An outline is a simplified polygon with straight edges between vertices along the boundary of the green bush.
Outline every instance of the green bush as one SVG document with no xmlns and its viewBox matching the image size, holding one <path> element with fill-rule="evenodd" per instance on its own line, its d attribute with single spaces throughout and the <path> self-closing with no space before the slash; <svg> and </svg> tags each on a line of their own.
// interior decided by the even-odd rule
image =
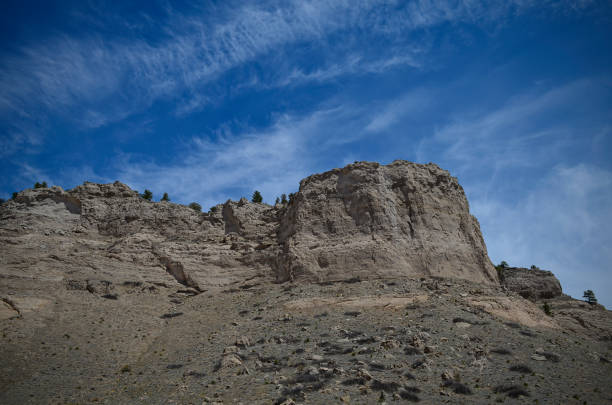
<svg viewBox="0 0 612 405">
<path fill-rule="evenodd" d="M 252 196 L 252 202 L 255 203 L 262 203 L 263 199 L 261 193 L 257 190 L 255 190 Z"/>
<path fill-rule="evenodd" d="M 153 195 L 151 191 L 147 189 L 145 189 L 145 190 L 141 196 L 144 199 L 148 201 L 151 201 L 153 197 Z"/>
<path fill-rule="evenodd" d="M 288 200 L 287 202 L 287 196 L 286 194 L 282 194 L 281 197 L 281 204 L 287 204 Z"/>
<path fill-rule="evenodd" d="M 168 195 L 169 194 L 165 192 L 162 197 L 160 201 L 165 201 L 169 202 L 170 200 Z"/>
<path fill-rule="evenodd" d="M 47 188 L 48 186 L 46 182 L 47 181 L 43 181 L 42 183 L 37 182 L 34 184 L 34 188 L 36 189 L 41 188 Z"/>
<path fill-rule="evenodd" d="M 278 205 L 280 203 L 280 199 L 281 198 L 277 197 L 276 196 L 275 205 Z"/>
<path fill-rule="evenodd" d="M 17 198 L 18 194 L 18 192 L 13 192 L 12 195 L 12 199 L 15 200 Z"/>
<path fill-rule="evenodd" d="M 217 212 L 217 206 L 213 206 L 210 208 L 210 212 L 215 213 Z"/>
<path fill-rule="evenodd" d="M 201 205 L 195 202 L 193 202 L 188 205 L 189 207 L 190 208 L 198 212 L 201 212 Z"/>
</svg>

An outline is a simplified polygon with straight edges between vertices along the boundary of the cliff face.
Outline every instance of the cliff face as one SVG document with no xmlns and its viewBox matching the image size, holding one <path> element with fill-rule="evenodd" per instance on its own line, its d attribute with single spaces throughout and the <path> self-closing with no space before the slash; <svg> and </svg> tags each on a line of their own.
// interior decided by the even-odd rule
<svg viewBox="0 0 612 405">
<path fill-rule="evenodd" d="M 363 162 L 308 177 L 301 182 L 299 191 L 282 217 L 279 232 L 279 242 L 282 248 L 277 267 L 279 281 L 300 278 L 322 281 L 356 278 L 364 279 L 381 277 L 428 276 L 455 278 L 486 283 L 498 283 L 497 275 L 489 259 L 477 220 L 470 213 L 465 194 L 455 178 L 434 164 L 421 165 L 403 161 L 396 161 L 387 166 Z"/>
<path fill-rule="evenodd" d="M 181 205 L 165 202 L 148 202 L 122 183 L 102 184 L 86 183 L 67 192 L 57 187 L 24 191 L 1 208 L 3 236 L 15 236 L 2 248 L 8 273 L 18 272 L 24 263 L 36 263 L 28 270 L 35 279 L 39 264 L 41 271 L 58 279 L 101 278 L 123 281 L 159 283 L 177 282 L 196 289 L 226 285 L 254 278 L 277 280 L 332 281 L 336 280 L 434 276 L 497 284 L 497 275 L 489 259 L 476 219 L 470 215 L 467 201 L 461 187 L 449 173 L 432 164 L 422 165 L 397 160 L 388 166 L 364 162 L 308 177 L 301 182 L 300 190 L 288 205 L 271 206 L 252 203 L 244 199 L 219 205 L 215 212 L 200 213 Z"/>
</svg>

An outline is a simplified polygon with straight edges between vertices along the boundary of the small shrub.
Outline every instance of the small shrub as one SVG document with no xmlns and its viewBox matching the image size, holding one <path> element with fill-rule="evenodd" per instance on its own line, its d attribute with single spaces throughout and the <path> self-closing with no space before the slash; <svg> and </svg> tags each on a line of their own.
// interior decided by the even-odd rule
<svg viewBox="0 0 612 405">
<path fill-rule="evenodd" d="M 170 369 L 179 369 L 183 367 L 183 364 L 170 364 L 165 368 Z"/>
<path fill-rule="evenodd" d="M 255 190 L 252 196 L 252 202 L 255 203 L 262 203 L 263 199 L 261 193 L 257 190 Z"/>
<path fill-rule="evenodd" d="M 513 366 L 512 365 L 509 369 L 510 371 L 517 372 L 525 374 L 529 374 L 533 372 L 528 366 L 521 364 Z"/>
<path fill-rule="evenodd" d="M 153 197 L 153 195 L 151 191 L 147 189 L 145 189 L 145 190 L 141 196 L 144 199 L 148 201 L 151 201 Z"/>
<path fill-rule="evenodd" d="M 465 395 L 471 395 L 472 393 L 471 389 L 467 386 L 459 382 L 451 380 L 447 380 L 443 385 L 444 387 L 448 387 L 452 389 L 455 393 Z"/>
<path fill-rule="evenodd" d="M 215 213 L 217 212 L 217 206 L 213 206 L 210 208 L 210 212 Z"/>
<path fill-rule="evenodd" d="M 593 291 L 591 290 L 586 290 L 585 292 L 584 290 L 583 298 L 585 298 L 585 301 L 589 303 L 590 304 L 597 304 L 597 300 Z"/>
<path fill-rule="evenodd" d="M 0 205 L 5 203 L 7 201 L 5 199 L 1 198 L 0 199 Z"/>
<path fill-rule="evenodd" d="M 129 365 L 125 365 L 120 369 L 121 373 L 131 372 L 129 371 L 131 371 L 131 367 Z"/>
<path fill-rule="evenodd" d="M 408 390 L 401 390 L 399 393 L 400 397 L 405 400 L 412 402 L 418 402 L 420 401 L 419 397 Z M 408 387 L 411 388 L 413 387 Z"/>
<path fill-rule="evenodd" d="M 396 382 L 392 381 L 390 382 L 386 382 L 375 379 L 374 381 L 373 379 L 371 386 L 372 390 L 379 391 L 393 392 L 397 391 L 400 387 L 400 385 Z"/>
<path fill-rule="evenodd" d="M 288 202 L 291 203 L 295 197 L 295 193 L 290 193 L 288 197 Z"/>
<path fill-rule="evenodd" d="M 201 205 L 195 202 L 193 202 L 189 204 L 188 207 L 198 212 L 201 212 Z"/>
<path fill-rule="evenodd" d="M 276 196 L 275 205 L 278 205 L 280 203 L 280 199 L 281 198 L 277 197 Z"/>
<path fill-rule="evenodd" d="M 168 193 L 164 192 L 164 193 L 160 201 L 164 201 L 169 202 L 170 200 L 169 195 L 168 197 Z"/>
<path fill-rule="evenodd" d="M 542 307 L 543 310 L 547 316 L 552 316 L 551 306 L 547 303 L 549 302 L 545 302 Z"/>
<path fill-rule="evenodd" d="M 281 196 L 281 204 L 287 204 L 288 200 L 287 199 L 287 195 L 283 193 Z"/>
<path fill-rule="evenodd" d="M 361 377 L 357 378 L 353 378 L 342 381 L 342 385 L 348 386 L 355 385 L 364 385 L 367 383 L 366 382 L 365 378 Z"/>
<path fill-rule="evenodd" d="M 494 393 L 504 393 L 508 396 L 512 398 L 517 398 L 521 396 L 529 397 L 530 396 L 528 392 L 523 389 L 522 387 L 515 385 L 500 385 L 494 388 Z"/>
<path fill-rule="evenodd" d="M 533 270 L 540 270 L 538 266 L 534 265 L 531 265 L 530 269 Z"/>
<path fill-rule="evenodd" d="M 164 319 L 168 319 L 183 315 L 183 313 L 181 312 L 177 312 L 175 313 L 167 313 L 160 316 L 160 318 Z"/>
<path fill-rule="evenodd" d="M 12 198 L 14 200 L 17 198 L 18 194 L 18 192 L 13 192 L 12 195 L 11 199 Z"/>
</svg>

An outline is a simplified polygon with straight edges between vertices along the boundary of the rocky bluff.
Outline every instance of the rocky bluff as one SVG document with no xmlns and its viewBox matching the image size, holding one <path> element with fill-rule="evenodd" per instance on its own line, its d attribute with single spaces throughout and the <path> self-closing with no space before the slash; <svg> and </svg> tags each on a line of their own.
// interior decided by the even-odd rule
<svg viewBox="0 0 612 405">
<path fill-rule="evenodd" d="M 411 403 L 579 403 L 603 403 L 612 397 L 609 377 L 612 370 L 612 312 L 562 294 L 558 280 L 549 271 L 504 267 L 496 270 L 490 262 L 476 219 L 472 217 L 462 188 L 449 173 L 432 164 L 421 165 L 398 160 L 388 165 L 362 162 L 305 178 L 290 203 L 273 206 L 246 201 L 228 201 L 205 213 L 172 202 L 149 202 L 122 183 L 104 184 L 86 183 L 66 192 L 58 187 L 24 190 L 0 209 L 0 404 L 98 403 L 117 404 L 250 404 Z"/>
<path fill-rule="evenodd" d="M 454 177 L 434 164 L 421 165 L 405 161 L 396 161 L 388 165 L 360 162 L 309 177 L 301 181 L 299 190 L 289 204 L 272 206 L 246 201 L 228 201 L 207 213 L 200 213 L 182 205 L 166 202 L 148 202 L 122 183 L 104 184 L 86 183 L 69 191 L 56 187 L 23 191 L 13 200 L 2 206 L 2 219 L 15 225 L 11 232 L 20 233 L 41 229 L 47 237 L 46 250 L 55 250 L 55 261 L 44 260 L 45 274 L 56 272 L 57 277 L 63 277 L 66 266 L 74 266 L 73 278 L 91 277 L 91 272 L 82 270 L 84 261 L 95 267 L 104 268 L 107 277 L 165 283 L 169 274 L 178 282 L 196 290 L 254 278 L 273 279 L 280 282 L 299 279 L 317 282 L 360 279 L 436 276 L 492 284 L 498 283 L 497 274 L 489 259 L 477 220 L 472 216 L 463 190 Z M 100 246 L 83 257 L 58 250 L 70 235 L 75 235 L 78 240 L 95 240 Z M 10 251 L 3 249 L 8 257 L 16 253 L 14 247 Z"/>
</svg>

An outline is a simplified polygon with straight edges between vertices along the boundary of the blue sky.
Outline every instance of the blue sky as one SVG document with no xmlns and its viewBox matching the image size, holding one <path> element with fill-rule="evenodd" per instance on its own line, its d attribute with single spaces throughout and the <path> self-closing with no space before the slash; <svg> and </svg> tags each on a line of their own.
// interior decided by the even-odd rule
<svg viewBox="0 0 612 405">
<path fill-rule="evenodd" d="M 399 1 L 339 0 L 180 2 L 9 1 L 4 1 L 0 27 L 0 198 L 44 180 L 68 189 L 85 181 L 110 182 L 118 179 L 139 190 L 150 188 L 157 199 L 166 191 L 174 202 L 198 201 L 205 207 L 260 190 L 268 203 L 280 194 L 296 191 L 302 177 L 360 160 L 388 163 L 396 159 L 436 163 L 458 177 L 467 192 L 473 214 L 479 219 L 492 261 L 521 266 L 539 265 L 556 273 L 567 292 L 579 298 L 585 289 L 593 289 L 601 302 L 612 307 L 612 45 L 612 7 L 608 1 L 481 0 Z"/>
</svg>

